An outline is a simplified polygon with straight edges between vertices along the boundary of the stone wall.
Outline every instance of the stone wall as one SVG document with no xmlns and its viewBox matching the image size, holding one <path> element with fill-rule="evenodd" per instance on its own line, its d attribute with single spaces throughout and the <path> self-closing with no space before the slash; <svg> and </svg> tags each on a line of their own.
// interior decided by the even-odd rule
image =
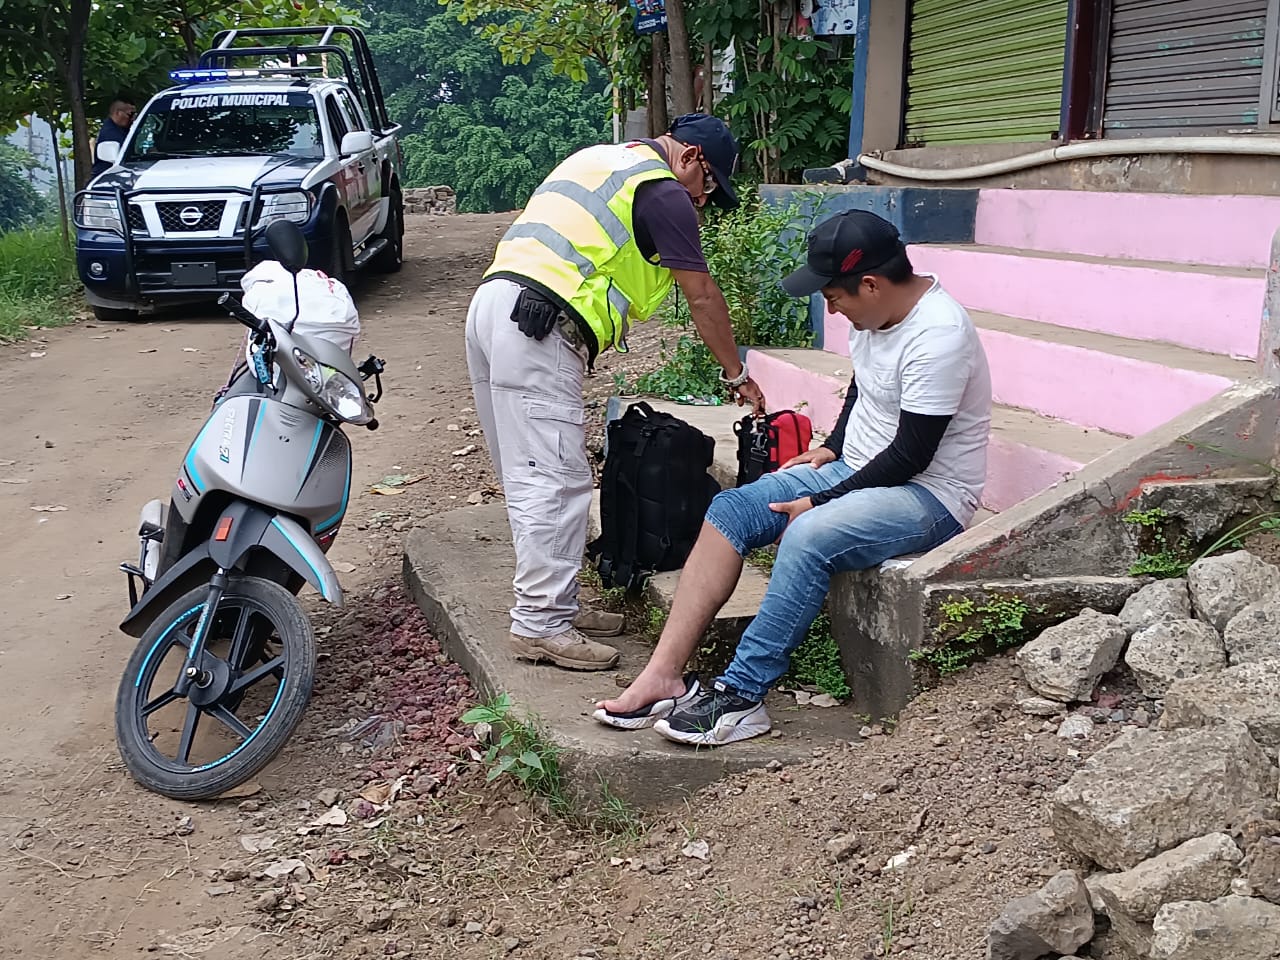
<svg viewBox="0 0 1280 960">
<path fill-rule="evenodd" d="M 448 186 L 432 186 L 420 188 L 409 188 L 404 191 L 405 214 L 420 214 L 441 216 L 457 214 L 456 194 L 453 188 Z"/>
</svg>

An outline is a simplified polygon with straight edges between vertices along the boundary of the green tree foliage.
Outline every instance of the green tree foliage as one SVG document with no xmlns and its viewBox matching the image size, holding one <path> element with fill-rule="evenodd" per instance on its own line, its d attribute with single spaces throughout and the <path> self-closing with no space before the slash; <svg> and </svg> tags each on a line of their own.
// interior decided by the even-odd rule
<svg viewBox="0 0 1280 960">
<path fill-rule="evenodd" d="M 29 225 L 38 220 L 47 212 L 46 201 L 30 183 L 29 173 L 36 161 L 29 153 L 10 144 L 0 141 L 0 233 Z"/>
<path fill-rule="evenodd" d="M 590 61 L 583 65 L 587 78 L 582 84 L 555 73 L 549 59 L 534 51 L 527 62 L 502 65 L 500 53 L 484 35 L 485 21 L 464 24 L 430 0 L 384 0 L 368 12 L 371 42 L 391 114 L 405 125 L 404 147 L 407 185 L 449 184 L 457 190 L 461 211 L 481 212 L 519 208 L 554 165 L 577 148 L 609 140 L 609 105 L 603 72 Z"/>
</svg>

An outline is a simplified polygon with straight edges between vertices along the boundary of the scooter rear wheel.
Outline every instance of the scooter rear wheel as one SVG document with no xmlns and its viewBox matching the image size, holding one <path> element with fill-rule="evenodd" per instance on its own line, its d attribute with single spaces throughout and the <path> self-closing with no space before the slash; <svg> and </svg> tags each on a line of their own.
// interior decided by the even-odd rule
<svg viewBox="0 0 1280 960">
<path fill-rule="evenodd" d="M 211 799 L 245 782 L 265 767 L 288 740 L 302 718 L 313 688 L 316 660 L 314 632 L 297 599 L 280 585 L 260 578 L 232 577 L 213 616 L 213 625 L 199 667 L 202 681 L 180 697 L 173 687 L 185 664 L 192 635 L 206 604 L 209 589 L 201 586 L 178 599 L 155 620 L 143 636 L 124 671 L 116 700 L 116 732 L 120 754 L 131 775 L 146 789 L 179 800 Z"/>
</svg>

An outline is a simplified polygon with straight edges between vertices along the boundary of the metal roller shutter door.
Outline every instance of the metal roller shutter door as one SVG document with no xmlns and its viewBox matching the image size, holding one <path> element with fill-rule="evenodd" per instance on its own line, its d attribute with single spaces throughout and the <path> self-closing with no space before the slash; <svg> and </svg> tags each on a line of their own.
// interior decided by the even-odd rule
<svg viewBox="0 0 1280 960">
<path fill-rule="evenodd" d="M 1261 98 L 1268 0 L 1113 0 L 1103 124 L 1105 137 L 1199 134 L 1257 128 Z"/>
<path fill-rule="evenodd" d="M 904 141 L 906 145 L 1047 140 L 1057 135 L 1060 120 L 1069 0 L 977 0 L 971 3 L 957 3 L 953 0 L 915 0 L 912 6 Z"/>
</svg>

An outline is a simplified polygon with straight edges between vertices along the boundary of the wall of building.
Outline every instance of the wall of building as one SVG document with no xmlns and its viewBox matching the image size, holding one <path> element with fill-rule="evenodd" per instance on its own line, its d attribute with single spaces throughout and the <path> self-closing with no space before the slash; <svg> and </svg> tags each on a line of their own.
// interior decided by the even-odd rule
<svg viewBox="0 0 1280 960">
<path fill-rule="evenodd" d="M 1273 195 L 1280 194 L 1280 162 L 1277 158 L 1211 155 L 1140 155 L 1068 161 L 984 179 L 927 184 L 933 186 L 1040 189 L 1063 189 L 1120 192 Z M 1038 143 L 963 145 L 884 151 L 883 160 L 914 167 L 945 169 L 974 165 L 1045 149 L 1052 144 Z M 901 180 L 868 170 L 868 181 L 874 184 L 924 186 L 920 181 Z"/>
</svg>

